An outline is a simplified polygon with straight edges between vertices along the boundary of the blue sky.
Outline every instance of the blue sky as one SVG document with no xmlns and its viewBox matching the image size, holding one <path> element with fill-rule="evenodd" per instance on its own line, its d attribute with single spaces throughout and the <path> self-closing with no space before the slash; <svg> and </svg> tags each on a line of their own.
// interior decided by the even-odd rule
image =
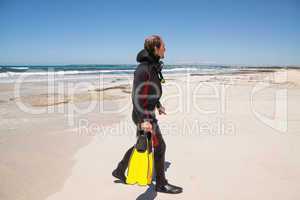
<svg viewBox="0 0 300 200">
<path fill-rule="evenodd" d="M 227 0 L 219 1 L 214 0 L 206 1 L 197 0 L 193 1 L 157 0 L 108 0 L 102 1 L 50 0 L 46 1 L 36 0 L 17 1 L 13 0 L 0 0 L 0 64 L 82 64 L 90 64 L 94 63 L 107 64 L 135 63 L 136 54 L 143 46 L 144 38 L 151 34 L 160 34 L 165 41 L 167 50 L 165 62 L 170 64 L 175 63 L 200 63 L 265 65 L 269 64 L 273 65 L 300 64 L 300 1 L 296 0 L 239 0 L 231 1 Z"/>
</svg>

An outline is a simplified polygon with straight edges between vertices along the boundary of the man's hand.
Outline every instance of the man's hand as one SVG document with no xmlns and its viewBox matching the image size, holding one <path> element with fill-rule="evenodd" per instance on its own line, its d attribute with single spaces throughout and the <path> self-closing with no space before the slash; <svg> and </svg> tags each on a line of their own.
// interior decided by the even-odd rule
<svg viewBox="0 0 300 200">
<path fill-rule="evenodd" d="M 162 106 L 161 105 L 158 109 L 157 107 L 159 115 L 163 114 L 166 115 L 165 108 Z"/>
<path fill-rule="evenodd" d="M 141 129 L 146 132 L 152 132 L 152 124 L 150 122 L 146 121 L 144 122 L 142 122 L 141 125 Z"/>
</svg>

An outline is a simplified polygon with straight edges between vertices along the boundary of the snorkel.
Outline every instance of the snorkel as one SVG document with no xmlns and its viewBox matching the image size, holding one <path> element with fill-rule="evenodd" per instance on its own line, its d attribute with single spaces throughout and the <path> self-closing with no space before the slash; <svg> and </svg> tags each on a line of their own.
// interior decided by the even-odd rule
<svg viewBox="0 0 300 200">
<path fill-rule="evenodd" d="M 162 74 L 162 71 L 161 73 L 163 66 L 164 68 L 164 63 L 161 61 L 159 61 L 159 64 L 157 68 L 158 72 L 158 75 L 161 83 L 165 83 L 165 80 Z"/>
</svg>

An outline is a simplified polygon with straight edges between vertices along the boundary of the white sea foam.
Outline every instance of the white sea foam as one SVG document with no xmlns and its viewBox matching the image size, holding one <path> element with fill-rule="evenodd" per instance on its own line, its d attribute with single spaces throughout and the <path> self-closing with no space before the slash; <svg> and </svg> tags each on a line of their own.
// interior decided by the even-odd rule
<svg viewBox="0 0 300 200">
<path fill-rule="evenodd" d="M 197 68 L 173 68 L 171 69 L 163 69 L 163 72 L 167 72 L 180 71 L 185 71 L 183 72 L 192 71 L 196 71 L 201 69 Z"/>
<path fill-rule="evenodd" d="M 10 76 L 6 73 L 0 73 L 0 78 L 5 78 Z"/>
<path fill-rule="evenodd" d="M 39 76 L 58 75 L 67 75 L 86 74 L 92 74 L 111 73 L 129 73 L 134 71 L 133 69 L 131 70 L 99 70 L 81 71 L 76 70 L 68 71 L 51 71 L 39 72 L 41 71 L 33 72 L 34 71 L 26 72 L 8 72 L 0 73 L 0 77 L 10 77 L 23 75 L 26 76 Z"/>
</svg>

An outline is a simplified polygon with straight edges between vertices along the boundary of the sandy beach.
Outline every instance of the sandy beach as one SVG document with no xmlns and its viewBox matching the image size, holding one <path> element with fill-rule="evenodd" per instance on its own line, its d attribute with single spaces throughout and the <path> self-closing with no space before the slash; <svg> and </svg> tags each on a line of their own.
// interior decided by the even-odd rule
<svg viewBox="0 0 300 200">
<path fill-rule="evenodd" d="M 249 200 L 257 199 L 270 200 L 300 200 L 300 115 L 299 111 L 300 93 L 300 69 L 257 69 L 253 70 L 241 70 L 235 73 L 205 75 L 194 73 L 165 75 L 166 82 L 163 86 L 162 104 L 166 107 L 167 116 L 158 116 L 160 126 L 167 145 L 166 158 L 166 175 L 169 182 L 182 186 L 184 190 L 183 194 L 173 195 L 155 193 L 153 185 L 149 187 L 131 186 L 116 182 L 111 173 L 125 152 L 135 141 L 135 126 L 131 119 L 131 91 L 132 75 L 121 76 L 105 75 L 105 82 L 100 82 L 98 78 L 88 79 L 56 80 L 49 87 L 49 82 L 0 83 L 0 200 L 46 200 L 119 199 L 129 200 L 136 199 L 172 199 Z"/>
</svg>

